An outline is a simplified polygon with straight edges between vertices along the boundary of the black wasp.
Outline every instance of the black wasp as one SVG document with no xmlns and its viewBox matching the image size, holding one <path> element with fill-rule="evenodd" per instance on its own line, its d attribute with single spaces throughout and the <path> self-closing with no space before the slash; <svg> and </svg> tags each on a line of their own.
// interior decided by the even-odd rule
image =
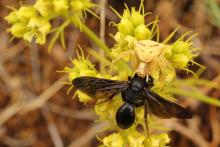
<svg viewBox="0 0 220 147">
<path fill-rule="evenodd" d="M 145 117 L 145 123 L 147 126 L 147 113 L 151 113 L 161 118 L 172 118 L 172 117 L 180 119 L 187 119 L 192 118 L 192 114 L 187 110 L 179 105 L 173 102 L 167 100 L 163 98 L 154 92 L 149 90 L 153 85 L 153 78 L 149 75 L 142 77 L 135 74 L 134 78 L 129 77 L 127 81 L 121 81 L 105 79 L 93 77 L 85 76 L 75 78 L 72 82 L 75 88 L 87 94 L 92 97 L 99 98 L 106 98 L 106 100 L 111 99 L 117 94 L 121 92 L 124 103 L 117 111 L 116 116 L 116 121 L 119 127 L 123 129 L 127 129 L 134 123 L 135 119 L 135 107 L 144 106 L 145 110 L 144 119 Z"/>
</svg>

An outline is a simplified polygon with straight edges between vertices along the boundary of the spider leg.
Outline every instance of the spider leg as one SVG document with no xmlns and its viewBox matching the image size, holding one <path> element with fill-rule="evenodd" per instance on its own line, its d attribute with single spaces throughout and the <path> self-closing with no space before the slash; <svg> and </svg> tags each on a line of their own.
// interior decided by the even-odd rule
<svg viewBox="0 0 220 147">
<path fill-rule="evenodd" d="M 113 93 L 112 95 L 105 99 L 96 103 L 96 104 L 100 105 L 98 104 L 102 104 L 109 101 L 110 100 L 112 100 L 117 93 Z"/>
<path fill-rule="evenodd" d="M 124 57 L 130 56 L 129 57 L 133 54 L 134 54 L 134 51 L 132 50 L 128 50 L 126 51 L 125 51 L 120 55 L 112 61 L 110 71 L 113 71 L 112 70 L 113 65 Z M 112 72 L 110 72 L 110 73 L 111 73 Z"/>
</svg>

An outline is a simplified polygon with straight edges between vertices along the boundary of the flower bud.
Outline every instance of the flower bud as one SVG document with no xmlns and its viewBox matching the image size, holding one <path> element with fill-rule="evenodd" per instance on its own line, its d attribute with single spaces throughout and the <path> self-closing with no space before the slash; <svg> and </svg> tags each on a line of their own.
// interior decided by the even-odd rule
<svg viewBox="0 0 220 147">
<path fill-rule="evenodd" d="M 26 23 L 22 22 L 18 22 L 18 23 L 13 24 L 11 28 L 7 30 L 10 32 L 16 37 L 19 38 L 23 36 L 26 31 Z"/>
<path fill-rule="evenodd" d="M 54 15 L 54 11 L 53 2 L 52 0 L 37 0 L 37 1 L 34 6 L 41 15 L 41 16 L 46 17 L 52 17 Z"/>
<path fill-rule="evenodd" d="M 95 76 L 96 75 L 96 71 L 87 69 L 81 69 L 80 72 L 80 76 Z"/>
<path fill-rule="evenodd" d="M 80 102 L 86 103 L 93 100 L 93 98 L 92 98 L 86 94 L 78 90 L 77 92 L 78 96 Z"/>
<path fill-rule="evenodd" d="M 146 137 L 142 134 L 136 131 L 130 131 L 130 132 L 127 137 L 128 143 L 129 143 L 129 147 L 144 147 L 143 142 L 144 144 L 145 138 Z"/>
<path fill-rule="evenodd" d="M 69 72 L 68 78 L 69 82 L 70 82 L 74 81 L 72 80 L 79 76 L 79 73 L 72 71 L 73 72 Z M 66 69 L 65 68 L 65 70 L 66 70 Z"/>
<path fill-rule="evenodd" d="M 67 11 L 69 7 L 68 5 L 68 1 L 66 0 L 53 0 L 54 11 L 57 13 L 61 13 Z"/>
<path fill-rule="evenodd" d="M 28 21 L 30 18 L 38 16 L 37 15 L 37 13 L 34 7 L 30 6 L 23 6 L 18 10 L 17 15 L 18 19 L 21 21 Z"/>
<path fill-rule="evenodd" d="M 17 14 L 18 11 L 16 10 L 14 11 L 13 11 L 8 15 L 5 17 L 4 18 L 9 24 L 13 24 L 19 21 Z"/>
<path fill-rule="evenodd" d="M 133 24 L 132 23 L 132 22 L 127 19 L 121 19 L 121 21 L 118 25 L 117 27 L 119 31 L 120 32 L 125 35 L 132 35 L 134 28 Z"/>
<path fill-rule="evenodd" d="M 124 10 L 121 20 L 122 19 L 130 19 L 130 11 L 127 9 Z"/>
<path fill-rule="evenodd" d="M 50 32 L 51 26 L 47 19 L 46 19 L 42 17 L 34 17 L 32 18 L 31 18 L 27 26 L 30 31 L 24 34 L 24 39 L 29 41 L 30 42 L 35 34 L 36 37 L 36 43 L 43 44 L 45 43 L 46 39 L 46 35 Z M 36 30 L 39 33 L 35 33 Z"/>
<path fill-rule="evenodd" d="M 137 26 L 134 31 L 134 37 L 138 39 L 136 40 L 146 40 L 150 39 L 151 35 L 151 33 L 149 29 L 143 24 L 142 24 L 138 26 Z"/>
<path fill-rule="evenodd" d="M 164 57 L 168 59 L 172 54 L 172 46 L 168 45 L 167 44 L 164 48 L 164 52 L 162 53 L 164 53 Z"/>
<path fill-rule="evenodd" d="M 184 53 L 189 51 L 191 44 L 191 43 L 186 42 L 182 41 L 178 41 L 176 42 L 172 45 L 173 47 L 173 52 L 176 53 L 180 53 L 184 54 Z"/>
<path fill-rule="evenodd" d="M 125 40 L 127 45 L 127 49 L 125 50 L 133 50 L 134 48 L 134 43 L 138 40 L 134 37 L 130 36 L 126 36 L 124 40 Z"/>
<path fill-rule="evenodd" d="M 161 133 L 163 134 L 155 135 L 151 135 L 150 139 L 150 141 L 147 137 L 146 142 L 145 146 L 152 147 L 165 147 L 170 141 L 170 139 L 167 133 Z"/>
<path fill-rule="evenodd" d="M 109 107 L 109 103 L 102 103 L 98 105 L 95 105 L 95 113 L 101 118 L 99 119 L 104 119 L 102 120 L 109 118 L 110 117 L 108 111 L 110 110 Z"/>
<path fill-rule="evenodd" d="M 134 26 L 143 25 L 144 25 L 145 22 L 144 17 L 145 16 L 141 15 L 139 11 L 135 11 L 135 10 L 136 9 L 132 8 L 130 19 Z"/>
<path fill-rule="evenodd" d="M 165 85 L 165 83 L 169 83 L 173 82 L 174 79 L 175 81 L 176 74 L 175 70 L 172 66 L 170 62 L 168 64 L 170 65 L 166 65 L 166 67 L 165 68 L 161 70 L 161 72 L 162 76 L 161 74 L 162 78 L 160 79 L 162 79 Z"/>
<path fill-rule="evenodd" d="M 124 36 L 121 32 L 117 32 L 115 36 L 114 37 L 115 41 L 118 42 L 119 42 L 123 41 L 124 37 Z"/>
<path fill-rule="evenodd" d="M 71 10 L 73 10 L 75 12 L 79 12 L 84 10 L 84 5 L 83 1 L 77 0 L 72 1 L 70 2 L 70 6 Z"/>
<path fill-rule="evenodd" d="M 171 56 L 171 60 L 173 63 L 175 68 L 177 68 L 182 69 L 186 67 L 189 61 L 188 57 L 186 55 L 182 54 L 175 54 Z"/>
</svg>

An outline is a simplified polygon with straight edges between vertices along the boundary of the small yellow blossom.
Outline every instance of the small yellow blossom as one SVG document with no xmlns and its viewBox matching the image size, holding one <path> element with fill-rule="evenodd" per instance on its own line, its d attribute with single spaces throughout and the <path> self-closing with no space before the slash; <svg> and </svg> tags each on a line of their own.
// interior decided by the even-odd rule
<svg viewBox="0 0 220 147">
<path fill-rule="evenodd" d="M 163 134 L 155 135 L 151 135 L 150 139 L 152 140 L 146 139 L 145 147 L 167 147 L 167 145 L 170 141 L 170 140 L 169 136 L 165 133 L 161 133 Z"/>
<path fill-rule="evenodd" d="M 18 16 L 17 17 L 18 10 L 15 10 L 10 13 L 9 14 L 9 15 L 4 18 L 9 24 L 13 24 L 19 21 Z"/>
<path fill-rule="evenodd" d="M 136 131 L 131 131 L 133 132 L 130 132 L 127 136 L 129 147 L 145 147 L 144 144 L 144 142 L 146 138 L 146 136 L 141 133 L 140 133 Z"/>
<path fill-rule="evenodd" d="M 27 24 L 24 22 L 19 22 L 15 23 L 15 24 L 11 26 L 12 27 L 7 30 L 7 31 L 12 33 L 15 37 L 19 38 L 23 37 L 23 36 L 27 29 L 26 26 Z"/>
<path fill-rule="evenodd" d="M 135 28 L 134 33 L 134 37 L 138 40 L 147 40 L 151 38 L 151 32 L 144 24 L 140 24 L 142 25 L 139 25 Z"/>
<path fill-rule="evenodd" d="M 28 31 L 24 34 L 23 38 L 29 42 L 31 42 L 31 41 L 35 35 L 36 39 L 36 43 L 43 44 L 45 43 L 47 34 L 50 32 L 51 26 L 47 19 L 40 17 L 33 17 L 33 19 L 32 17 L 27 25 L 27 29 Z"/>
<path fill-rule="evenodd" d="M 118 96 L 113 99 L 106 102 L 105 102 L 95 105 L 95 110 L 96 114 L 100 117 L 100 120 L 109 120 L 113 122 L 115 122 L 115 119 L 116 112 L 118 109 L 122 104 L 122 100 L 120 96 Z M 114 121 L 112 121 L 113 119 Z"/>
<path fill-rule="evenodd" d="M 68 0 L 53 0 L 53 4 L 55 13 L 61 14 L 64 13 L 69 9 Z"/>
<path fill-rule="evenodd" d="M 31 19 L 29 18 L 36 17 L 37 16 L 37 12 L 33 6 L 22 6 L 17 12 L 17 16 L 19 20 L 23 22 L 27 21 L 27 22 Z"/>
<path fill-rule="evenodd" d="M 83 11 L 87 11 L 93 7 L 96 6 L 90 1 L 92 0 L 70 0 L 69 5 L 70 9 L 74 12 L 77 13 L 81 13 Z"/>
<path fill-rule="evenodd" d="M 182 54 L 174 54 L 173 56 L 172 54 L 171 61 L 172 62 L 173 62 L 174 67 L 177 68 L 181 69 L 185 68 L 190 60 L 186 55 Z"/>
<path fill-rule="evenodd" d="M 79 0 L 72 0 L 70 3 L 70 7 L 73 11 L 77 12 L 81 12 L 81 11 L 85 10 L 83 2 Z"/>
<path fill-rule="evenodd" d="M 134 26 L 136 26 L 143 25 L 145 22 L 144 15 L 140 13 L 140 12 L 135 10 L 135 8 L 132 8 L 131 13 L 130 19 L 132 22 Z"/>
<path fill-rule="evenodd" d="M 128 19 L 125 18 L 121 19 L 121 20 L 117 27 L 119 31 L 120 32 L 125 35 L 133 35 L 134 26 L 133 23 Z"/>
<path fill-rule="evenodd" d="M 96 70 L 90 61 L 88 61 L 84 56 L 82 52 L 82 56 L 79 56 L 78 52 L 77 51 L 78 59 L 71 60 L 73 65 L 72 69 L 71 67 L 66 67 L 65 66 L 64 71 L 68 73 L 68 77 L 69 83 L 72 83 L 73 79 L 74 79 L 81 76 L 90 76 L 99 77 L 100 75 Z M 93 98 L 78 90 L 76 91 L 76 95 L 78 95 L 80 103 L 81 102 L 82 102 L 86 103 L 91 101 L 95 98 Z"/>
<path fill-rule="evenodd" d="M 121 135 L 117 133 L 114 133 L 108 136 L 103 139 L 103 143 L 105 146 L 106 147 L 124 147 L 124 144 L 123 139 Z"/>
<path fill-rule="evenodd" d="M 46 17 L 46 18 L 54 16 L 54 13 L 53 0 L 37 0 L 35 4 L 34 3 L 34 8 L 39 12 L 42 17 Z"/>
</svg>

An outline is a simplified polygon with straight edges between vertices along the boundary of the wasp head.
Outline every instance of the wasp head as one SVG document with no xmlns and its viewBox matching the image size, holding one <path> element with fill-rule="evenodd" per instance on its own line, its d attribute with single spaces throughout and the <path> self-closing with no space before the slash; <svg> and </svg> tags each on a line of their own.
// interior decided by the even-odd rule
<svg viewBox="0 0 220 147">
<path fill-rule="evenodd" d="M 136 73 L 135 75 L 131 80 L 131 86 L 132 90 L 137 91 L 141 91 L 146 85 L 146 77 L 143 77 L 145 78 L 138 76 Z"/>
</svg>

